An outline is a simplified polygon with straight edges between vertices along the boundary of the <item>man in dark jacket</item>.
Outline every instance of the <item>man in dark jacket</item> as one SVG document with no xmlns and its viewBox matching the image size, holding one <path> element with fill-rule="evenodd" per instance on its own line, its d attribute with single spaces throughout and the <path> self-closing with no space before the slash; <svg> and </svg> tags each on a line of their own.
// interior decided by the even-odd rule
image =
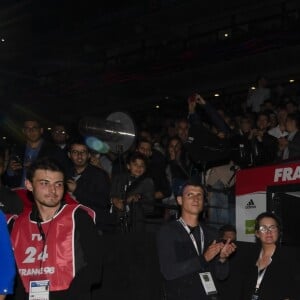
<svg viewBox="0 0 300 300">
<path fill-rule="evenodd" d="M 110 179 L 108 175 L 104 170 L 91 165 L 89 162 L 90 156 L 90 150 L 85 143 L 84 139 L 80 137 L 75 137 L 70 143 L 68 153 L 69 157 L 72 162 L 72 166 L 67 170 L 67 182 L 68 190 L 77 201 L 93 209 L 96 213 L 96 224 L 99 230 L 103 232 L 110 231 L 113 225 L 109 211 L 110 209 Z"/>
<path fill-rule="evenodd" d="M 227 259 L 235 250 L 235 245 L 228 239 L 225 243 L 216 241 L 217 237 L 217 232 L 199 223 L 199 214 L 203 211 L 204 205 L 205 190 L 203 186 L 195 180 L 188 180 L 183 186 L 177 200 L 181 208 L 181 219 L 164 224 L 158 233 L 157 240 L 158 253 L 161 271 L 164 278 L 164 283 L 167 300 L 199 300 L 210 299 L 208 295 L 217 295 L 213 277 L 223 279 L 227 277 L 229 272 L 229 267 Z"/>
</svg>

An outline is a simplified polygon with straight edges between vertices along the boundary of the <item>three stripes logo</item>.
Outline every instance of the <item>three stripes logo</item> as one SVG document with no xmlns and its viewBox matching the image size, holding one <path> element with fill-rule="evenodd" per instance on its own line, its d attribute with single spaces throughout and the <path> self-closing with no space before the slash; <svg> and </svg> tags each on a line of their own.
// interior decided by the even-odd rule
<svg viewBox="0 0 300 300">
<path fill-rule="evenodd" d="M 256 208 L 256 206 L 253 200 L 254 199 L 250 199 L 248 203 L 246 204 L 245 209 L 252 209 Z"/>
</svg>

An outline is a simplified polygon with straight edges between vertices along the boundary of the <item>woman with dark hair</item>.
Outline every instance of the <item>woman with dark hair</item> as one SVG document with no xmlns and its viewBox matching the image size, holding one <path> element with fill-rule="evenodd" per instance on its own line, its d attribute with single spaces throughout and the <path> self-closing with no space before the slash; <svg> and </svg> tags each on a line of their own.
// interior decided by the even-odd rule
<svg viewBox="0 0 300 300">
<path fill-rule="evenodd" d="M 298 255 L 295 249 L 285 247 L 280 245 L 281 231 L 281 224 L 279 219 L 275 214 L 268 212 L 264 212 L 257 216 L 255 223 L 255 234 L 258 247 L 251 253 L 247 254 L 247 259 L 245 259 L 244 274 L 245 274 L 242 287 L 243 290 L 240 299 L 255 300 L 286 300 L 299 299 L 299 283 L 297 284 L 297 277 L 296 272 L 300 272 L 297 268 Z"/>
</svg>

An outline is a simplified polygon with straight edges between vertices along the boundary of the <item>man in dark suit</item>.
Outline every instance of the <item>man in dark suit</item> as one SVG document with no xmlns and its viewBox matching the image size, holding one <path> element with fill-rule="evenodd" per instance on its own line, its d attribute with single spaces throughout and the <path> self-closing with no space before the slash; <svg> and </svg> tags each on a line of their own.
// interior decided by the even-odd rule
<svg viewBox="0 0 300 300">
<path fill-rule="evenodd" d="M 215 230 L 199 223 L 199 217 L 204 207 L 205 189 L 198 181 L 190 178 L 182 187 L 177 200 L 181 208 L 181 218 L 163 225 L 160 229 L 157 236 L 157 246 L 161 272 L 163 276 L 166 296 L 166 300 L 192 300 L 217 299 L 217 291 L 214 284 L 216 279 L 223 279 L 227 277 L 229 273 L 229 267 L 227 259 L 235 250 L 235 244 L 228 239 L 225 243 L 216 241 L 218 235 Z"/>
<path fill-rule="evenodd" d="M 114 225 L 110 223 L 111 221 L 109 210 L 110 210 L 110 179 L 106 171 L 97 167 L 93 166 L 89 163 L 90 157 L 90 150 L 85 143 L 84 138 L 76 137 L 69 143 L 68 155 L 73 165 L 67 170 L 67 182 L 68 190 L 75 199 L 80 203 L 92 208 L 96 213 L 96 224 L 99 231 L 103 232 L 110 231 L 110 227 Z"/>
<path fill-rule="evenodd" d="M 292 113 L 288 114 L 286 121 L 286 129 L 289 133 L 287 139 L 285 138 L 280 138 L 279 141 L 280 148 L 283 152 L 283 154 L 282 158 L 285 159 L 295 159 L 300 157 L 300 134 L 299 130 L 300 126 L 300 113 L 298 112 L 296 113 Z"/>
</svg>

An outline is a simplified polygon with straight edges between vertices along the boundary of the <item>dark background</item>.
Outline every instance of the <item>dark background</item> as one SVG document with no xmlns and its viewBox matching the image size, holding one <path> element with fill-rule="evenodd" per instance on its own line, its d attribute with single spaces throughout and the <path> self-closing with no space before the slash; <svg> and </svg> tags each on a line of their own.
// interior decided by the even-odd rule
<svg viewBox="0 0 300 300">
<path fill-rule="evenodd" d="M 101 1 L 45 0 L 0 0 L 0 40 L 0 78 L 0 112 L 2 128 L 14 129 L 14 124 L 26 113 L 42 115 L 46 124 L 60 119 L 71 122 L 87 115 L 93 115 L 102 118 L 114 111 L 127 111 L 137 119 L 143 119 L 146 114 L 175 114 L 186 110 L 185 101 L 192 92 L 197 91 L 209 99 L 216 92 L 220 93 L 219 101 L 226 101 L 227 97 L 231 96 L 232 111 L 235 107 L 234 103 L 243 101 L 258 75 L 263 74 L 269 78 L 270 86 L 275 87 L 280 83 L 298 91 L 300 57 L 300 21 L 299 16 L 300 2 L 296 0 L 284 1 L 213 0 L 209 1 L 189 0 L 119 0 Z M 293 86 L 287 81 L 291 78 L 295 79 Z"/>
</svg>

